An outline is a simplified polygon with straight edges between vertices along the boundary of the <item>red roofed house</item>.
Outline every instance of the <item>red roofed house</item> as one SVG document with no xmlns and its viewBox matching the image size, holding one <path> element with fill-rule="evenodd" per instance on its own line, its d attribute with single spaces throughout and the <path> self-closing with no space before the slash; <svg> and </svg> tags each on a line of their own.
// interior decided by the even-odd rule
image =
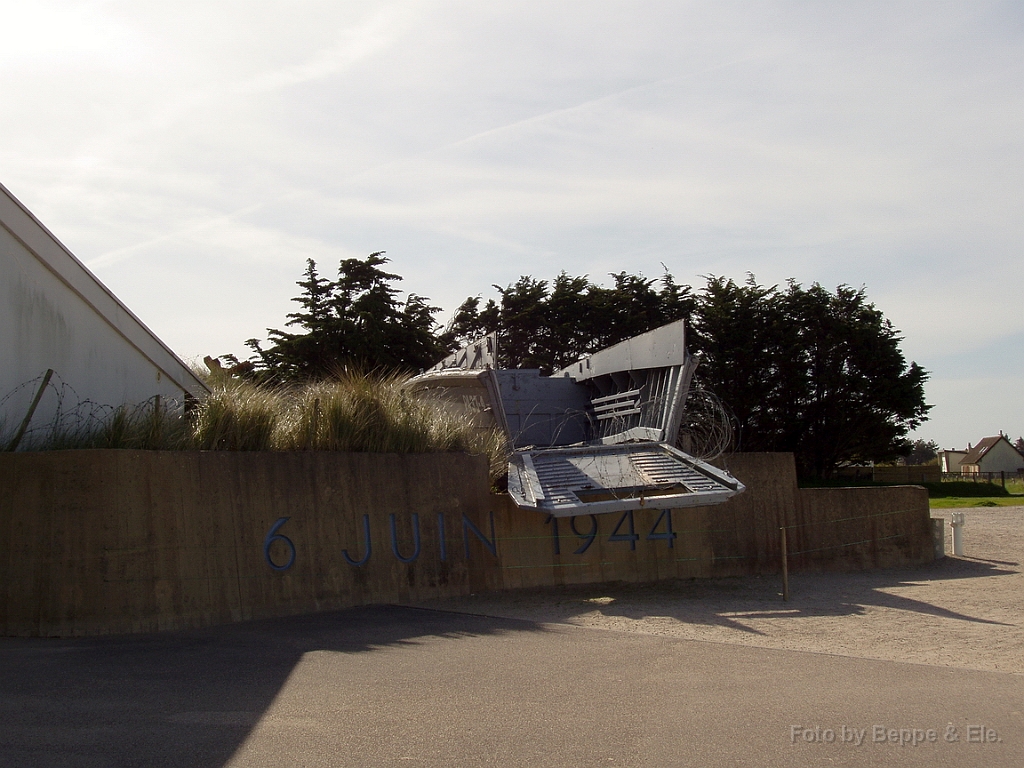
<svg viewBox="0 0 1024 768">
<path fill-rule="evenodd" d="M 961 469 L 964 474 L 990 473 L 1016 473 L 1024 471 L 1024 457 L 1009 441 L 1003 434 L 998 436 L 985 438 L 970 450 L 960 463 Z"/>
</svg>

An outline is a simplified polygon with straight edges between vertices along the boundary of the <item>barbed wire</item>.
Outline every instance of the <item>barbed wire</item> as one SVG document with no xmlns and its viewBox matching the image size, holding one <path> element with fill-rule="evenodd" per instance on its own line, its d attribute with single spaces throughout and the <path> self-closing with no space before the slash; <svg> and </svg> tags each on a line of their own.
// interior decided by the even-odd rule
<svg viewBox="0 0 1024 768">
<path fill-rule="evenodd" d="M 17 386 L 0 398 L 0 449 L 45 450 L 68 448 L 114 447 L 147 447 L 152 448 L 171 447 L 184 429 L 184 400 L 157 395 L 139 403 L 114 405 L 82 397 L 74 387 L 55 371 L 48 376 L 44 373 Z M 31 398 L 40 393 L 39 405 L 43 407 L 34 413 L 15 444 L 11 445 L 29 409 L 17 401 Z M 10 408 L 16 402 L 21 413 Z"/>
<path fill-rule="evenodd" d="M 780 526 L 788 530 L 815 525 L 833 524 L 837 523 L 896 515 L 917 511 L 913 509 L 903 509 L 885 512 L 839 518 L 832 520 L 824 520 Z"/>
<path fill-rule="evenodd" d="M 735 434 L 734 417 L 717 395 L 695 380 L 691 386 L 684 404 L 682 421 L 675 445 L 685 452 L 704 461 L 713 461 L 732 449 Z"/>
</svg>

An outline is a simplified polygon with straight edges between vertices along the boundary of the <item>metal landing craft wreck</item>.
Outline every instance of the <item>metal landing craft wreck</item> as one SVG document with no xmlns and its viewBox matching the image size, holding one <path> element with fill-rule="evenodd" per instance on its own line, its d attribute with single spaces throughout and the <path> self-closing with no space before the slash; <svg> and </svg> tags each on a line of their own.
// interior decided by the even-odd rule
<svg viewBox="0 0 1024 768">
<path fill-rule="evenodd" d="M 557 517 L 631 510 L 645 507 L 661 509 L 718 504 L 745 489 L 732 475 L 675 448 L 686 396 L 698 361 L 686 351 L 684 323 L 678 321 L 611 346 L 547 377 L 534 369 L 497 369 L 497 337 L 493 334 L 471 344 L 410 381 L 410 390 L 419 397 L 434 397 L 472 415 L 479 428 L 498 428 L 506 434 L 513 450 L 508 469 L 508 490 L 518 507 L 548 513 Z"/>
</svg>

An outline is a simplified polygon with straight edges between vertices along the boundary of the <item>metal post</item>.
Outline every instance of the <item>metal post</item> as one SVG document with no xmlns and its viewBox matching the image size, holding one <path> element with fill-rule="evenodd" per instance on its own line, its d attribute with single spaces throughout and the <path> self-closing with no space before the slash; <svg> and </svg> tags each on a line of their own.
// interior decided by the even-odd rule
<svg viewBox="0 0 1024 768">
<path fill-rule="evenodd" d="M 780 527 L 782 568 L 783 586 L 783 600 L 789 602 L 788 564 L 787 547 L 787 536 L 785 527 Z"/>
<path fill-rule="evenodd" d="M 23 437 L 45 390 L 49 383 L 54 371 L 48 368 L 45 373 L 42 381 L 33 399 L 29 409 L 15 436 L 10 443 L 6 450 L 10 452 L 15 450 Z"/>
<path fill-rule="evenodd" d="M 161 394 L 154 395 L 153 422 L 153 426 L 152 435 L 154 439 L 152 447 L 158 450 L 162 448 L 161 442 L 162 434 L 162 425 Z"/>
</svg>

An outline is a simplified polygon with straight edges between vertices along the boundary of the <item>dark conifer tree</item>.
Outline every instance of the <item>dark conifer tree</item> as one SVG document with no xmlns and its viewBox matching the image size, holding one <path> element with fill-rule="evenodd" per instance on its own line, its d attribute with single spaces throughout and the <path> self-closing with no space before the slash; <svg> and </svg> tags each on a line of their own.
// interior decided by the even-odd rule
<svg viewBox="0 0 1024 768">
<path fill-rule="evenodd" d="M 298 327 L 296 332 L 268 328 L 271 346 L 265 350 L 257 339 L 246 342 L 256 352 L 257 375 L 275 380 L 316 379 L 328 377 L 351 365 L 366 370 L 415 372 L 432 365 L 444 350 L 435 334 L 437 326 L 433 316 L 439 310 L 421 296 L 410 293 L 403 304 L 393 283 L 402 279 L 381 269 L 388 261 L 381 251 L 362 259 L 345 259 L 339 264 L 338 279 L 332 282 L 320 277 L 313 260 L 308 261 L 304 279 L 296 283 L 304 290 L 295 300 L 303 310 L 288 315 L 287 326 Z"/>
</svg>

